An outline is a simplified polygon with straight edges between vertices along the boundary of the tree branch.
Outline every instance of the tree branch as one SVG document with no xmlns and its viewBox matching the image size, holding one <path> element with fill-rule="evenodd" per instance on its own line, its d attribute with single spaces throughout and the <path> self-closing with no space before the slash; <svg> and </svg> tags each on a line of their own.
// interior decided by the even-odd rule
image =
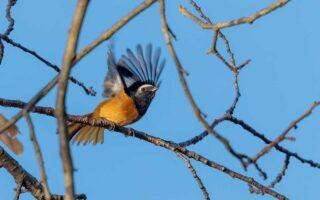
<svg viewBox="0 0 320 200">
<path fill-rule="evenodd" d="M 129 137 L 134 137 L 153 144 L 160 147 L 165 148 L 171 151 L 180 153 L 185 156 L 224 173 L 228 175 L 233 178 L 243 181 L 253 186 L 261 191 L 274 197 L 283 200 L 288 198 L 263 185 L 259 183 L 252 178 L 241 174 L 234 171 L 224 166 L 214 162 L 199 154 L 195 152 L 189 150 L 180 146 L 176 143 L 152 136 L 146 133 L 142 132 L 129 128 L 123 127 L 106 120 L 97 120 L 90 118 L 79 116 L 68 115 L 67 118 L 69 122 L 74 122 L 93 126 L 106 128 L 106 129 L 117 132 Z M 50 116 L 55 117 L 54 109 L 47 107 L 35 107 L 29 111 L 44 114 Z M 20 101 L 16 101 L 0 99 L 0 105 L 12 107 L 24 107 L 25 103 Z"/>
<path fill-rule="evenodd" d="M 275 140 L 270 143 L 265 147 L 258 153 L 256 155 L 253 159 L 252 157 L 252 162 L 255 162 L 261 157 L 267 153 L 275 146 L 285 139 L 290 130 L 297 127 L 297 124 L 303 120 L 311 114 L 314 108 L 315 108 L 320 105 L 320 101 L 315 101 L 311 106 L 304 114 L 297 119 L 290 123 L 290 124 L 284 131 L 284 132 L 279 135 Z"/>
<path fill-rule="evenodd" d="M 94 41 L 90 44 L 84 48 L 75 56 L 74 61 L 75 62 L 76 62 L 80 61 L 83 57 L 89 53 L 99 45 L 103 42 L 111 37 L 119 30 L 136 16 L 156 2 L 158 0 L 146 0 L 127 15 L 125 16 L 121 19 L 109 29 L 104 32 Z"/>
<path fill-rule="evenodd" d="M 58 121 L 58 127 L 60 142 L 60 153 L 63 165 L 64 178 L 66 194 L 66 200 L 71 200 L 75 199 L 74 185 L 73 174 L 73 165 L 67 137 L 67 133 L 68 133 L 65 114 L 65 106 L 66 92 L 68 83 L 68 79 L 71 69 L 73 60 L 75 56 L 78 42 L 79 36 L 83 21 L 89 2 L 89 0 L 78 0 L 78 2 L 70 28 L 67 42 L 63 60 L 63 65 L 62 69 L 60 73 L 58 90 L 56 100 L 56 114 Z"/>
<path fill-rule="evenodd" d="M 15 180 L 18 185 L 17 191 L 19 188 L 19 186 L 22 182 L 22 186 L 24 186 L 36 199 L 40 199 L 40 200 L 44 199 L 44 195 L 42 186 L 37 180 L 37 179 L 30 174 L 13 158 L 0 146 L 0 167 L 2 167 L 6 169 L 12 176 Z M 62 200 L 66 199 L 66 197 L 62 195 L 58 195 L 54 194 L 51 200 Z M 75 199 L 78 200 L 83 200 L 87 199 L 85 194 L 77 194 L 79 195 L 75 195 Z"/>
<path fill-rule="evenodd" d="M 29 113 L 26 113 L 25 116 L 27 122 L 29 126 L 30 136 L 30 140 L 32 141 L 36 155 L 38 162 L 40 170 L 41 184 L 42 182 L 44 193 L 45 199 L 49 200 L 50 198 L 51 200 L 51 196 L 49 188 L 47 181 L 47 177 L 44 165 L 44 162 L 40 147 L 34 130 L 34 126 L 30 116 Z"/>
<path fill-rule="evenodd" d="M 57 72 L 59 72 L 61 71 L 59 67 L 56 65 L 50 62 L 41 56 L 36 52 L 26 47 L 21 44 L 14 41 L 7 36 L 3 35 L 0 34 L 0 39 L 1 39 L 11 45 L 18 48 L 27 53 L 33 56 Z M 69 80 L 73 83 L 81 87 L 88 95 L 95 96 L 96 94 L 96 93 L 92 87 L 87 88 L 84 84 L 72 76 L 69 76 Z"/>
<path fill-rule="evenodd" d="M 264 135 L 255 130 L 255 129 L 243 121 L 233 116 L 229 116 L 226 120 L 227 120 L 242 127 L 245 131 L 246 130 L 254 136 L 257 137 L 265 143 L 268 144 L 269 144 L 273 141 L 270 140 Z M 302 163 L 306 163 L 310 165 L 311 167 L 318 168 L 320 169 L 320 163 L 314 162 L 314 161 L 310 159 L 306 159 L 300 156 L 298 153 L 289 151 L 289 150 L 283 147 L 278 144 L 274 145 L 275 149 L 285 154 L 295 158 L 301 162 Z"/>
<path fill-rule="evenodd" d="M 279 8 L 283 6 L 289 2 L 289 0 L 280 0 L 263 9 L 250 16 L 244 17 L 237 19 L 225 22 L 222 22 L 214 24 L 210 24 L 202 22 L 201 20 L 191 13 L 184 7 L 180 5 L 180 12 L 185 16 L 189 18 L 193 21 L 199 24 L 202 28 L 207 29 L 218 30 L 223 28 L 235 26 L 237 25 L 246 23 L 251 24 L 256 20 L 266 15 Z"/>
<path fill-rule="evenodd" d="M 237 152 L 233 149 L 228 140 L 211 128 L 204 118 L 203 119 L 203 114 L 197 105 L 190 91 L 186 80 L 184 74 L 184 70 L 175 51 L 173 46 L 171 42 L 170 34 L 169 34 L 167 21 L 165 15 L 165 4 L 164 0 L 160 0 L 160 17 L 162 25 L 162 28 L 168 49 L 175 63 L 179 76 L 180 81 L 186 96 L 197 118 L 203 125 L 207 130 L 207 131 L 215 137 L 221 142 L 223 143 L 223 144 L 230 154 L 237 158 L 245 169 L 245 163 L 244 159 L 248 158 L 249 157 L 245 155 Z"/>
<path fill-rule="evenodd" d="M 20 195 L 21 193 L 21 189 L 23 184 L 23 180 L 19 183 L 18 184 L 16 189 L 16 193 L 14 199 L 15 200 L 19 200 Z"/>
<path fill-rule="evenodd" d="M 24 170 L 22 166 L 8 154 L 6 153 L 4 149 L 0 146 L 0 167 L 4 167 L 12 176 L 15 180 L 18 185 L 22 182 L 24 187 L 31 192 L 32 195 L 37 199 L 42 199 L 43 197 L 43 190 L 41 184 L 31 175 L 25 170 Z"/>
<path fill-rule="evenodd" d="M 196 171 L 192 165 L 191 164 L 190 160 L 185 157 L 180 153 L 176 152 L 176 155 L 182 159 L 186 164 L 189 170 L 193 176 L 194 178 L 197 182 L 201 191 L 202 191 L 205 200 L 210 200 L 209 194 L 206 189 L 202 182 L 202 181 L 199 176 L 198 176 Z"/>
<path fill-rule="evenodd" d="M 13 18 L 11 16 L 11 10 L 12 8 L 15 4 L 17 0 L 8 0 L 8 2 L 6 8 L 6 16 L 7 20 L 9 23 L 9 24 L 4 34 L 5 36 L 9 36 L 9 35 L 12 31 L 14 27 L 14 22 L 15 22 Z"/>
</svg>

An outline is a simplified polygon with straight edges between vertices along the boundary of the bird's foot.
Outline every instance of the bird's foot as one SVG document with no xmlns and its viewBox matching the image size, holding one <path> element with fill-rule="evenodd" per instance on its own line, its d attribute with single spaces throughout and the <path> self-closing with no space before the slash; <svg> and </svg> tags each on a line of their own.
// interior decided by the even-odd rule
<svg viewBox="0 0 320 200">
<path fill-rule="evenodd" d="M 115 131 L 116 126 L 120 126 L 118 124 L 114 122 L 110 122 L 110 129 L 108 130 L 113 131 Z"/>
<path fill-rule="evenodd" d="M 127 136 L 130 136 L 135 137 L 135 133 L 134 129 L 130 128 L 129 129 L 129 135 Z"/>
<path fill-rule="evenodd" d="M 94 118 L 94 123 L 98 125 L 104 125 L 104 123 L 105 119 L 100 117 L 96 117 L 98 118 Z"/>
</svg>

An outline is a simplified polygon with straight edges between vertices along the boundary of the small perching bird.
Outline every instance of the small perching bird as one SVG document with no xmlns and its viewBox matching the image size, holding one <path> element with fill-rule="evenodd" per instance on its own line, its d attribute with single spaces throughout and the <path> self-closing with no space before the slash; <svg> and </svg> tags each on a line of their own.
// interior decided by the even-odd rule
<svg viewBox="0 0 320 200">
<path fill-rule="evenodd" d="M 146 112 L 156 92 L 159 88 L 160 82 L 159 78 L 165 65 L 165 60 L 160 61 L 161 48 L 157 48 L 153 55 L 152 48 L 152 44 L 147 44 L 144 56 L 141 45 L 137 45 L 137 50 L 136 55 L 129 49 L 127 49 L 127 55 L 123 55 L 117 63 L 116 62 L 112 50 L 109 49 L 107 61 L 108 67 L 108 72 L 104 82 L 104 91 L 103 96 L 108 97 L 108 99 L 100 103 L 93 112 L 83 116 L 98 119 L 105 119 L 113 122 L 119 125 L 123 126 L 134 123 L 142 117 Z M 104 142 L 104 128 L 85 125 L 77 123 L 71 123 L 68 127 L 68 134 L 69 140 L 73 140 L 73 142 L 86 144 L 91 143 L 95 144 Z"/>
</svg>

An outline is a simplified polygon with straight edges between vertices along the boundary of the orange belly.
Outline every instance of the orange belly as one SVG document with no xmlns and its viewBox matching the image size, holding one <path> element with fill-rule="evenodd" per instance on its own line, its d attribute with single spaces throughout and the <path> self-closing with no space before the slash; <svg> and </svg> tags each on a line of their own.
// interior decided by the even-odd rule
<svg viewBox="0 0 320 200">
<path fill-rule="evenodd" d="M 116 123 L 122 126 L 127 125 L 133 123 L 139 119 L 140 117 L 137 109 L 133 100 L 123 91 L 116 96 L 105 101 L 104 101 L 97 106 L 93 113 L 92 118 L 96 118 L 100 117 Z"/>
</svg>

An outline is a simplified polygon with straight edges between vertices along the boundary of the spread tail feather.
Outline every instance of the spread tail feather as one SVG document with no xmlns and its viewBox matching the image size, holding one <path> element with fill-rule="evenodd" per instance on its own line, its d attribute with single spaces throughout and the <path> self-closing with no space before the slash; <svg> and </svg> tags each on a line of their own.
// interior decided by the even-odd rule
<svg viewBox="0 0 320 200">
<path fill-rule="evenodd" d="M 83 125 L 84 124 L 74 123 L 70 123 L 68 126 L 68 140 L 70 141 L 73 139 L 72 143 L 77 143 L 78 145 L 82 143 L 85 145 L 91 143 L 91 142 L 95 145 L 100 142 L 101 143 L 105 142 L 104 141 L 104 129 L 99 127 L 95 127 Z M 91 114 L 89 114 L 87 115 L 84 116 L 91 117 Z"/>
</svg>

